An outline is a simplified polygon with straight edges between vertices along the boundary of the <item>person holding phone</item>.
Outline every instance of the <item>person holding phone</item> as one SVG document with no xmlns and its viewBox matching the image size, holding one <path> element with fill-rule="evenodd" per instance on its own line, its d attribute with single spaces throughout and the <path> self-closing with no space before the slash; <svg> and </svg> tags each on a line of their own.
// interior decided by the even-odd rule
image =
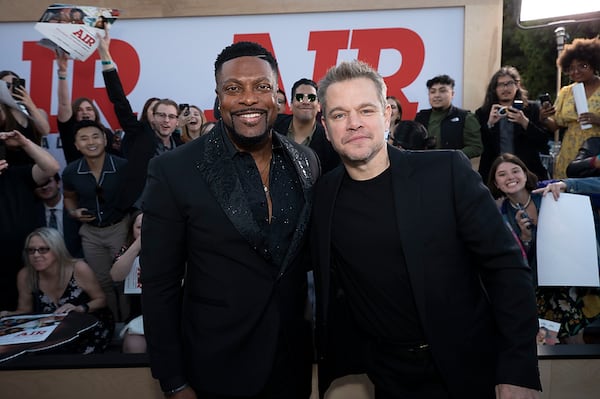
<svg viewBox="0 0 600 399">
<path fill-rule="evenodd" d="M 206 118 L 203 111 L 197 105 L 183 104 L 179 104 L 179 108 L 180 112 L 179 117 L 179 125 L 181 129 L 181 138 L 185 144 L 201 136 L 202 134 L 202 127 L 206 122 Z"/>
<path fill-rule="evenodd" d="M 600 137 L 600 77 L 598 73 L 600 69 L 600 37 L 590 39 L 576 38 L 571 44 L 567 44 L 557 60 L 557 66 L 569 75 L 572 84 L 562 87 L 554 105 L 546 104 L 542 111 L 544 124 L 552 131 L 559 129 L 566 129 L 563 136 L 559 153 L 556 160 L 554 178 L 559 179 L 567 177 L 567 168 L 570 162 L 575 159 L 583 143 L 588 139 L 594 137 Z M 588 112 L 581 113 L 577 111 L 572 88 L 579 83 L 583 84 L 587 102 Z M 581 127 L 591 125 L 588 129 Z"/>
<path fill-rule="evenodd" d="M 516 154 L 540 180 L 548 179 L 548 173 L 540 159 L 539 154 L 547 152 L 547 144 L 549 133 L 540 122 L 540 109 L 536 103 L 528 100 L 528 92 L 521 83 L 521 78 L 517 69 L 511 66 L 504 66 L 493 75 L 488 85 L 483 105 L 477 109 L 475 113 L 481 125 L 481 137 L 484 148 L 479 165 L 479 172 L 483 180 L 487 181 L 491 165 L 498 156 L 504 153 Z"/>
<path fill-rule="evenodd" d="M 107 298 L 108 305 L 119 322 L 127 317 L 129 310 L 126 299 L 121 290 L 116 289 L 110 276 L 110 271 L 114 256 L 120 249 L 127 236 L 129 221 L 128 214 L 117 206 L 125 184 L 123 178 L 126 168 L 127 160 L 106 152 L 106 135 L 102 126 L 92 120 L 83 120 L 74 125 L 75 145 L 78 151 L 82 153 L 83 157 L 67 165 L 63 172 L 64 208 L 74 218 L 82 223 L 79 233 L 81 237 L 84 256 L 95 274 Z"/>
<path fill-rule="evenodd" d="M 4 83 L 1 91 L 8 90 L 11 95 L 16 102 L 18 108 L 14 108 L 15 103 L 7 104 L 9 111 L 5 116 L 7 125 L 5 129 L 8 131 L 17 130 L 26 137 L 39 145 L 41 144 L 41 138 L 50 132 L 50 127 L 47 113 L 43 110 L 37 107 L 25 87 L 25 80 L 21 78 L 14 72 L 8 70 L 0 71 L 0 78 Z M 12 165 L 21 164 L 28 164 L 32 162 L 25 152 L 18 149 L 12 149 L 6 153 L 8 158 Z"/>
</svg>

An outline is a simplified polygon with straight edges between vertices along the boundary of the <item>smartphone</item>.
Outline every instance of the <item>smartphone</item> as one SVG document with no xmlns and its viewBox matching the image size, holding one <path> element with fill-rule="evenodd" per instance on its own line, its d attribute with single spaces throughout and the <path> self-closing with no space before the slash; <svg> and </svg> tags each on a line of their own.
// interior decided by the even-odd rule
<svg viewBox="0 0 600 399">
<path fill-rule="evenodd" d="M 25 83 L 26 83 L 25 79 L 23 79 L 13 78 L 12 83 L 12 89 L 13 93 L 15 93 L 17 88 L 20 87 L 26 88 L 25 87 Z"/>
<path fill-rule="evenodd" d="M 524 109 L 523 108 L 523 101 L 521 100 L 514 100 L 513 103 L 513 108 L 520 110 Z"/>
<path fill-rule="evenodd" d="M 547 93 L 540 95 L 539 98 L 540 104 L 543 106 L 545 102 L 551 103 L 551 98 L 549 94 Z"/>
<path fill-rule="evenodd" d="M 183 112 L 184 116 L 188 116 L 190 112 L 189 109 L 189 104 L 183 103 L 181 104 L 179 104 L 179 108 L 180 112 Z"/>
</svg>

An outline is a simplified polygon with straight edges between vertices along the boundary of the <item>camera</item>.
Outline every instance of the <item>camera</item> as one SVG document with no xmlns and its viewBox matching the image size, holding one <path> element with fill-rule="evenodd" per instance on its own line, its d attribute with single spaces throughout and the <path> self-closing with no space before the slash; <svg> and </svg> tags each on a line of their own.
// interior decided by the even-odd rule
<svg viewBox="0 0 600 399">
<path fill-rule="evenodd" d="M 503 106 L 499 108 L 497 112 L 499 113 L 497 114 L 503 116 L 507 114 L 507 107 Z"/>
<path fill-rule="evenodd" d="M 184 116 L 188 116 L 190 112 L 189 108 L 189 104 L 183 103 L 181 104 L 179 104 L 179 109 L 181 113 L 182 111 Z"/>
</svg>

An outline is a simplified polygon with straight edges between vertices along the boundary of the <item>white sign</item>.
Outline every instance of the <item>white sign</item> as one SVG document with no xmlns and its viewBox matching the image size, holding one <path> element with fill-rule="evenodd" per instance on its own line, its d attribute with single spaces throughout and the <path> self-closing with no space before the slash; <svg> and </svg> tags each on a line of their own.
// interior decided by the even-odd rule
<svg viewBox="0 0 600 399">
<path fill-rule="evenodd" d="M 593 215 L 589 197 L 581 195 L 562 193 L 557 201 L 550 195 L 543 196 L 538 220 L 537 235 L 537 269 L 539 286 L 575 286 L 596 287 L 600 286 L 598 263 L 598 257 Z"/>
</svg>

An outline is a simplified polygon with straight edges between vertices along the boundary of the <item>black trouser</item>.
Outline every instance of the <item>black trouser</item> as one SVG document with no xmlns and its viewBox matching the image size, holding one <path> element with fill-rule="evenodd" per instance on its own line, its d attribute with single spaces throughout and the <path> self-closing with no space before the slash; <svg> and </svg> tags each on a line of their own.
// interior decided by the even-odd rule
<svg viewBox="0 0 600 399">
<path fill-rule="evenodd" d="M 375 386 L 375 399 L 449 399 L 450 397 L 446 387 L 434 363 L 428 346 L 420 347 L 420 343 L 404 344 L 394 344 L 387 342 L 369 342 L 366 352 L 366 358 L 367 374 Z"/>
</svg>

